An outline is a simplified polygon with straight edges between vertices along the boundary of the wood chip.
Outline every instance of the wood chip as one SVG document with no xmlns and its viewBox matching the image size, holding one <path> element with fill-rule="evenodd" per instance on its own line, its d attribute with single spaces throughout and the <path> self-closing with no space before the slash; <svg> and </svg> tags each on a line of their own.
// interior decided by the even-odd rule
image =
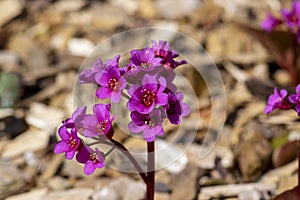
<svg viewBox="0 0 300 200">
<path fill-rule="evenodd" d="M 37 200 L 44 200 L 45 196 L 47 192 L 47 189 L 37 189 L 26 193 L 21 193 L 23 194 L 16 195 L 6 198 L 6 200 L 34 200 L 32 199 Z"/>
<path fill-rule="evenodd" d="M 216 186 L 211 186 L 202 188 L 198 197 L 198 199 L 205 200 L 207 200 L 215 198 L 238 196 L 241 192 L 250 191 L 262 192 L 263 191 L 272 191 L 275 189 L 276 185 L 272 184 L 256 183 L 250 183 L 246 184 L 235 184 Z"/>
<path fill-rule="evenodd" d="M 10 20 L 19 15 L 23 9 L 24 5 L 24 1 L 22 0 L 2 0 L 0 3 L 0 27 L 6 23 Z"/>
<path fill-rule="evenodd" d="M 189 199 L 193 199 L 195 194 L 196 194 L 196 188 L 195 186 L 197 182 L 197 175 L 198 171 L 196 166 L 192 164 L 189 164 L 183 171 L 178 174 L 174 175 L 173 176 L 171 179 L 172 185 L 174 185 L 172 189 L 172 193 L 170 199 L 175 200 Z"/>
<path fill-rule="evenodd" d="M 3 152 L 1 153 L 1 157 L 4 159 L 8 159 L 13 158 L 17 156 L 23 155 L 26 151 L 36 151 L 45 149 L 48 145 L 49 138 L 49 134 L 47 132 L 34 130 L 29 129 L 29 130 L 17 137 L 11 142 L 6 144 L 6 145 Z"/>
<path fill-rule="evenodd" d="M 58 154 L 60 155 L 55 155 L 49 162 L 46 169 L 40 177 L 40 179 L 42 182 L 45 181 L 54 175 L 57 171 L 57 170 L 60 166 L 65 158 L 63 154 Z"/>
<path fill-rule="evenodd" d="M 54 107 L 46 106 L 45 104 L 39 103 L 32 103 L 30 106 L 29 112 L 27 115 L 26 119 L 27 123 L 42 130 L 46 132 L 46 133 L 53 134 L 63 119 L 65 115 L 63 111 L 59 109 Z"/>
</svg>

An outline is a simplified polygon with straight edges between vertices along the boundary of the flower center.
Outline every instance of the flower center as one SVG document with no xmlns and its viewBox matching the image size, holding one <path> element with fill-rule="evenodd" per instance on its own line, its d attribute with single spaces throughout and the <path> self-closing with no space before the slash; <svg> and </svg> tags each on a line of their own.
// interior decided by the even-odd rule
<svg viewBox="0 0 300 200">
<path fill-rule="evenodd" d="M 141 63 L 141 66 L 145 69 L 149 68 L 151 65 L 151 64 L 148 60 L 148 62 Z"/>
<path fill-rule="evenodd" d="M 110 89 L 115 90 L 119 88 L 120 86 L 119 81 L 115 78 L 111 78 L 108 82 L 108 84 L 107 84 Z"/>
<path fill-rule="evenodd" d="M 107 128 L 108 124 L 108 120 L 104 120 L 106 121 L 100 122 L 97 126 L 97 131 L 101 133 L 102 133 L 103 131 L 104 133 Z"/>
<path fill-rule="evenodd" d="M 94 163 L 98 162 L 97 156 L 98 156 L 96 152 L 92 153 L 90 155 L 90 160 Z"/>
<path fill-rule="evenodd" d="M 73 150 L 77 145 L 79 143 L 74 139 L 76 138 L 70 137 L 68 144 Z"/>
<path fill-rule="evenodd" d="M 145 120 L 144 123 L 150 127 L 154 127 L 155 125 L 155 123 L 149 119 Z"/>
<path fill-rule="evenodd" d="M 152 91 L 146 90 L 148 89 L 143 89 L 142 101 L 143 105 L 145 105 L 147 107 L 151 106 L 153 102 L 157 101 L 156 100 L 156 94 Z"/>
</svg>

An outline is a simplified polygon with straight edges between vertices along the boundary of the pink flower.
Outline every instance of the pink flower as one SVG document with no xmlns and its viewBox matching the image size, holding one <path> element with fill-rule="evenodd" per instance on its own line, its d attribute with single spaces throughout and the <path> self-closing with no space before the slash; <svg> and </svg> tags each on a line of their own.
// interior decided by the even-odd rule
<svg viewBox="0 0 300 200">
<path fill-rule="evenodd" d="M 103 64 L 102 60 L 100 59 L 96 60 L 96 61 L 91 68 L 85 70 L 80 73 L 79 78 L 81 84 L 86 83 L 95 83 L 97 82 L 96 77 L 96 75 L 101 76 L 105 69 L 108 69 L 112 67 L 118 67 L 118 62 L 120 58 L 120 55 L 118 55 L 113 58 L 108 60 Z"/>
<path fill-rule="evenodd" d="M 137 69 L 139 70 L 145 71 L 149 72 L 153 70 L 157 67 L 161 65 L 162 58 L 155 57 L 155 56 L 154 52 L 152 48 L 146 47 L 148 48 L 146 48 L 142 50 L 133 50 L 130 52 L 131 56 L 130 60 L 133 65 L 139 68 Z"/>
<path fill-rule="evenodd" d="M 105 68 L 105 65 L 103 64 L 101 59 L 99 59 L 93 64 L 92 68 L 88 69 L 85 70 L 80 73 L 79 78 L 81 84 L 86 83 L 96 83 L 95 76 L 96 74 L 101 73 L 102 73 Z"/>
<path fill-rule="evenodd" d="M 156 41 L 152 40 L 152 47 L 155 53 L 155 57 L 161 58 L 162 59 L 162 63 L 165 67 L 166 69 L 171 68 L 173 69 L 179 66 L 180 65 L 187 64 L 187 62 L 188 61 L 184 60 L 179 61 L 173 60 L 179 56 L 179 55 L 175 50 L 171 50 L 169 47 L 169 43 L 166 41 L 161 41 L 161 40 L 157 43 Z"/>
<path fill-rule="evenodd" d="M 105 156 L 103 152 L 99 151 L 98 147 L 97 149 L 96 147 L 95 150 L 87 146 L 83 146 L 79 152 L 77 153 L 76 158 L 78 162 L 85 164 L 84 168 L 84 172 L 86 175 L 90 175 L 91 174 L 98 168 L 103 168 L 105 165 Z"/>
<path fill-rule="evenodd" d="M 93 137 L 98 136 L 102 139 L 106 140 L 107 137 L 111 137 L 109 135 L 113 129 L 112 128 L 112 122 L 115 118 L 110 118 L 110 111 L 111 105 L 109 104 L 95 104 L 93 108 L 94 115 L 89 114 L 85 116 L 84 120 L 82 121 L 84 130 L 83 131 L 83 135 L 87 137 Z"/>
<path fill-rule="evenodd" d="M 272 32 L 275 27 L 282 23 L 282 21 L 281 20 L 276 18 L 272 15 L 269 13 L 268 13 L 266 18 L 262 23 L 261 25 L 262 29 L 270 33 L 271 32 Z"/>
<path fill-rule="evenodd" d="M 166 104 L 165 109 L 165 111 L 170 122 L 171 123 L 176 125 L 180 124 L 181 120 L 181 116 L 186 116 L 190 113 L 190 109 L 188 105 L 183 102 L 183 95 L 181 92 L 177 92 L 175 95 L 172 91 L 168 91 L 168 104 Z"/>
<path fill-rule="evenodd" d="M 287 91 L 284 89 L 280 90 L 280 92 L 278 92 L 278 90 L 275 86 L 274 90 L 274 94 L 270 95 L 268 101 L 268 103 L 265 109 L 265 114 L 268 114 L 274 111 L 274 110 L 279 109 L 287 110 L 291 109 L 291 104 L 287 99 L 286 101 Z"/>
<path fill-rule="evenodd" d="M 148 114 L 142 114 L 134 110 L 131 114 L 131 118 L 132 120 L 128 125 L 129 130 L 135 133 L 143 132 L 143 136 L 144 138 L 147 142 L 151 142 L 155 140 L 156 135 L 163 135 L 164 131 L 163 132 L 161 111 L 157 109 L 154 110 Z"/>
<path fill-rule="evenodd" d="M 80 138 L 77 135 L 76 129 L 74 128 L 71 129 L 71 134 L 70 131 L 69 133 L 67 129 L 64 125 L 60 127 L 58 133 L 62 140 L 55 144 L 54 149 L 54 153 L 58 154 L 62 153 L 66 153 L 65 156 L 69 160 L 73 158 L 77 150 L 80 148 L 81 142 Z"/>
<path fill-rule="evenodd" d="M 117 103 L 120 101 L 121 97 L 121 93 L 124 88 L 125 88 L 126 84 L 126 80 L 122 77 L 118 68 L 111 68 L 109 69 L 104 71 L 100 76 L 96 75 L 97 83 L 98 83 L 100 87 L 96 92 L 96 96 L 101 99 L 104 99 L 109 97 L 113 103 Z"/>
<path fill-rule="evenodd" d="M 292 10 L 284 9 L 282 9 L 281 13 L 285 20 L 287 24 L 290 29 L 296 29 L 298 30 L 300 26 L 300 1 L 294 1 L 292 6 Z"/>
<path fill-rule="evenodd" d="M 131 96 L 130 100 L 128 102 L 127 107 L 129 111 L 137 111 L 140 113 L 145 114 L 149 114 L 154 108 L 157 104 L 159 106 L 166 105 L 168 101 L 168 99 L 167 95 L 163 92 L 165 88 L 166 84 L 166 81 L 162 76 L 158 82 L 155 77 L 146 74 L 143 78 L 142 82 L 142 86 L 136 85 L 132 85 L 130 89 L 129 88 L 129 93 Z"/>
</svg>

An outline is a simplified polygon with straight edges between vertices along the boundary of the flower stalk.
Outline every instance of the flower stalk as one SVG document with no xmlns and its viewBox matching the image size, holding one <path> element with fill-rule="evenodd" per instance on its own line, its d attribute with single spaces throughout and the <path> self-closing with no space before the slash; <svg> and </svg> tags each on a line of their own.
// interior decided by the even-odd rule
<svg viewBox="0 0 300 200">
<path fill-rule="evenodd" d="M 147 142 L 147 163 L 148 165 L 147 172 L 149 183 L 146 188 L 146 199 L 148 200 L 152 200 L 154 199 L 155 185 L 155 146 L 154 141 L 152 142 Z"/>
<path fill-rule="evenodd" d="M 261 26 L 267 33 L 271 33 L 276 27 L 281 26 L 285 26 L 288 30 L 291 39 L 289 42 L 288 46 L 284 52 L 280 52 L 282 48 L 278 48 L 276 43 L 279 41 L 274 41 L 269 38 L 265 38 L 264 40 L 260 39 L 263 44 L 268 48 L 269 48 L 274 57 L 275 60 L 280 67 L 286 70 L 289 74 L 291 78 L 291 82 L 294 87 L 299 83 L 300 77 L 300 70 L 298 65 L 297 67 L 297 49 L 300 42 L 300 1 L 294 1 L 291 9 L 285 8 L 281 10 L 281 17 L 278 18 L 273 16 L 272 14 L 268 13 L 266 19 L 262 22 Z"/>
</svg>

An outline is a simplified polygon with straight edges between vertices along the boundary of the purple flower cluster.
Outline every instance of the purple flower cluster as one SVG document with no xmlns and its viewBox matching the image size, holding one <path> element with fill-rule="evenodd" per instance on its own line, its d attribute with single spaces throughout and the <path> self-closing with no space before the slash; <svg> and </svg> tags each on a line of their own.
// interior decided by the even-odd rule
<svg viewBox="0 0 300 200">
<path fill-rule="evenodd" d="M 277 18 L 272 15 L 269 13 L 268 12 L 266 19 L 261 23 L 262 28 L 268 32 L 272 32 L 278 25 L 285 23 L 290 30 L 292 32 L 296 34 L 297 34 L 298 43 L 300 43 L 300 1 L 296 1 L 296 0 L 293 3 L 292 8 L 291 10 L 287 9 L 286 8 L 281 10 L 282 19 L 278 18 Z"/>
<path fill-rule="evenodd" d="M 54 149 L 54 153 L 58 154 L 65 153 L 65 157 L 70 160 L 76 155 L 76 158 L 78 162 L 85 164 L 84 173 L 88 175 L 94 172 L 96 168 L 102 168 L 105 164 L 104 157 L 104 153 L 99 151 L 97 148 L 95 150 L 84 144 L 83 140 L 78 136 L 79 134 L 88 137 L 97 137 L 100 141 L 107 140 L 112 137 L 113 131 L 112 126 L 112 122 L 113 118 L 110 118 L 110 104 L 96 104 L 93 109 L 95 114 L 86 114 L 86 107 L 80 107 L 73 113 L 71 118 L 66 119 L 62 124 L 58 131 L 61 140 L 55 144 Z"/>
<path fill-rule="evenodd" d="M 130 112 L 131 120 L 128 125 L 129 130 L 134 133 L 141 133 L 147 142 L 151 142 L 155 140 L 156 136 L 161 136 L 164 132 L 162 124 L 164 119 L 168 119 L 173 124 L 178 125 L 181 121 L 181 117 L 187 116 L 190 111 L 189 106 L 183 102 L 183 93 L 179 92 L 173 82 L 175 75 L 174 69 L 179 66 L 188 63 L 184 60 L 177 61 L 179 54 L 175 51 L 170 49 L 168 42 L 164 41 L 152 41 L 152 46 L 141 49 L 132 50 L 130 53 L 129 63 L 122 67 L 119 66 L 120 54 L 105 62 L 99 59 L 94 63 L 92 67 L 81 72 L 79 76 L 80 84 L 88 83 L 97 85 L 97 89 L 94 95 L 99 99 L 110 99 L 112 103 L 116 103 L 120 102 L 121 98 L 127 98 L 127 108 Z M 115 117 L 110 114 L 111 104 L 96 104 L 93 108 L 93 114 L 86 114 L 86 107 L 80 107 L 73 113 L 71 118 L 64 120 L 58 132 L 61 139 L 54 147 L 54 153 L 65 153 L 67 159 L 72 159 L 75 155 L 78 162 L 85 164 L 84 171 L 87 175 L 93 173 L 96 168 L 102 168 L 105 164 L 105 154 L 97 148 L 93 149 L 82 140 L 82 137 L 90 137 L 104 143 L 111 141 L 114 133 L 112 123 Z"/>
<path fill-rule="evenodd" d="M 129 53 L 131 54 L 130 62 L 126 67 L 127 70 L 124 76 L 128 83 L 131 83 L 127 90 L 130 98 L 127 104 L 128 111 L 131 111 L 131 121 L 128 126 L 129 130 L 135 133 L 142 133 L 145 140 L 148 142 L 154 141 L 156 136 L 164 133 L 162 125 L 163 118 L 168 118 L 171 123 L 176 125 L 180 123 L 181 117 L 189 114 L 190 110 L 188 105 L 182 102 L 183 96 L 181 92 L 177 92 L 176 86 L 172 83 L 175 77 L 174 69 L 179 66 L 188 63 L 184 60 L 178 61 L 174 60 L 180 55 L 175 51 L 170 49 L 168 42 L 164 41 L 152 41 L 152 46 L 139 50 L 133 50 Z"/>
<path fill-rule="evenodd" d="M 270 95 L 269 97 L 267 106 L 265 108 L 265 114 L 268 114 L 278 109 L 286 110 L 293 109 L 297 112 L 299 117 L 300 117 L 300 84 L 298 84 L 298 86 L 296 88 L 296 94 L 293 94 L 288 96 L 288 92 L 284 89 L 281 89 L 279 92 L 278 90 L 275 86 L 274 90 L 274 94 Z"/>
</svg>

